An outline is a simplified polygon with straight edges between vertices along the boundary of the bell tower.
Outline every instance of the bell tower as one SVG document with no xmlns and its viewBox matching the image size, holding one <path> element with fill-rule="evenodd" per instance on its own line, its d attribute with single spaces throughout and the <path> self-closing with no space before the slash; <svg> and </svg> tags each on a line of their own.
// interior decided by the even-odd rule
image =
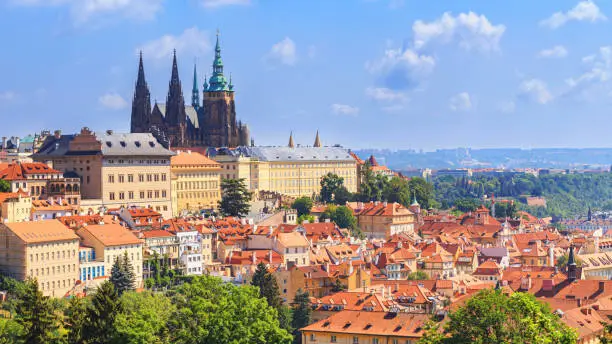
<svg viewBox="0 0 612 344">
<path fill-rule="evenodd" d="M 131 133 L 141 133 L 148 132 L 150 125 L 151 109 L 150 94 L 148 86 L 146 82 L 143 61 L 142 50 L 140 53 L 138 73 L 132 104 L 131 119 Z"/>
</svg>

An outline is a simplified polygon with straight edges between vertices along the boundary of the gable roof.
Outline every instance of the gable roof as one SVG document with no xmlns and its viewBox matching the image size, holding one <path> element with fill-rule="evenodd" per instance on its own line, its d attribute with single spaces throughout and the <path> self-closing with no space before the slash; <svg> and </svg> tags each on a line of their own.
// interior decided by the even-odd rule
<svg viewBox="0 0 612 344">
<path fill-rule="evenodd" d="M 114 224 L 93 225 L 89 225 L 78 230 L 77 234 L 88 232 L 105 246 L 115 246 L 136 244 L 140 244 L 143 242 L 126 228 L 118 224 Z"/>
<path fill-rule="evenodd" d="M 17 236 L 23 241 L 28 244 L 35 243 L 63 241 L 79 239 L 79 237 L 71 230 L 62 224 L 60 221 L 53 219 L 54 220 L 49 220 L 25 222 L 0 224 L 0 226 L 4 226 L 11 232 Z"/>
</svg>

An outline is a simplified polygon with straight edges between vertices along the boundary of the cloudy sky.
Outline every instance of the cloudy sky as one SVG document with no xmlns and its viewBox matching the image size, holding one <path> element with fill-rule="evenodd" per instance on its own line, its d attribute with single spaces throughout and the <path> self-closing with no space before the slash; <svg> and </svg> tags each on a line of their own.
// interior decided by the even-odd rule
<svg viewBox="0 0 612 344">
<path fill-rule="evenodd" d="M 215 31 L 220 30 L 226 74 L 232 73 L 236 91 L 238 116 L 249 124 L 257 145 L 285 145 L 292 130 L 297 143 L 312 144 L 317 128 L 324 143 L 357 148 L 418 148 L 429 149 L 457 147 L 611 147 L 612 101 L 612 1 L 453 1 L 373 0 L 331 1 L 229 0 L 0 0 L 0 39 L 3 47 L 0 61 L 0 136 L 23 135 L 44 129 L 74 132 L 84 125 L 96 130 L 128 131 L 138 51 L 143 50 L 147 78 L 153 98 L 165 102 L 170 72 L 172 49 L 177 50 L 186 103 L 190 102 L 193 66 L 197 62 L 200 85 L 206 73 L 210 74 Z"/>
</svg>

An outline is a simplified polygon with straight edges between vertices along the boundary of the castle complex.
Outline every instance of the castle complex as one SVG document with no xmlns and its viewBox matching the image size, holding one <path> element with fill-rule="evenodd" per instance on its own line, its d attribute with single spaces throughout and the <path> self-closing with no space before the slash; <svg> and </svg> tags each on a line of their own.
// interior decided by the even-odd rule
<svg viewBox="0 0 612 344">
<path fill-rule="evenodd" d="M 230 78 L 229 83 L 223 73 L 223 65 L 218 32 L 212 74 L 209 80 L 204 82 L 201 102 L 196 69 L 194 65 L 194 73 L 191 106 L 185 105 L 177 64 L 176 51 L 174 52 L 171 76 L 167 98 L 165 104 L 155 103 L 152 109 L 149 89 L 145 79 L 142 52 L 140 56 L 138 75 L 132 105 L 131 120 L 131 133 L 153 133 L 160 141 L 165 142 L 172 147 L 232 147 L 249 145 L 249 130 L 247 126 L 236 119 L 234 87 Z"/>
</svg>

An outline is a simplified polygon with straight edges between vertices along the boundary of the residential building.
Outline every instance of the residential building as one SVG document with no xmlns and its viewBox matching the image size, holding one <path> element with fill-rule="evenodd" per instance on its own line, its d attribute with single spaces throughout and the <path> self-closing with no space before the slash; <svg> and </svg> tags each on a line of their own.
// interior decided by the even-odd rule
<svg viewBox="0 0 612 344">
<path fill-rule="evenodd" d="M 2 238 L 0 246 L 0 273 L 7 275 L 19 280 L 24 280 L 28 278 L 35 278 L 43 294 L 51 296 L 62 297 L 71 290 L 78 278 L 78 269 L 79 261 L 77 255 L 79 248 L 79 237 L 70 229 L 57 220 L 49 220 L 45 221 L 38 221 L 0 224 L 0 237 Z"/>
<path fill-rule="evenodd" d="M 312 147 L 298 146 L 296 147 L 239 147 L 233 150 L 225 148 L 211 151 L 213 159 L 221 164 L 221 178 L 244 178 L 248 187 L 251 191 L 269 191 L 296 197 L 303 196 L 311 196 L 320 192 L 320 179 L 329 173 L 336 174 L 344 179 L 344 184 L 350 192 L 357 192 L 357 173 L 356 162 L 347 149 L 339 147 Z"/>
<path fill-rule="evenodd" d="M 139 237 L 144 240 L 143 253 L 143 279 L 153 277 L 151 274 L 151 265 L 156 258 L 160 266 L 166 264 L 169 269 L 175 269 L 179 267 L 179 242 L 176 235 L 166 230 L 157 229 L 159 230 L 147 230 L 139 233 Z"/>
<path fill-rule="evenodd" d="M 0 221 L 5 222 L 21 222 L 30 220 L 31 216 L 32 203 L 31 198 L 25 192 L 11 192 L 7 193 L 0 193 Z"/>
<path fill-rule="evenodd" d="M 201 234 L 198 231 L 194 226 L 181 219 L 174 219 L 165 222 L 162 227 L 175 235 L 179 245 L 178 250 L 178 255 L 181 268 L 185 275 L 202 275 L 203 271 L 202 250 Z"/>
<path fill-rule="evenodd" d="M 487 260 L 479 265 L 477 269 L 471 275 L 484 282 L 488 282 L 497 283 L 497 281 L 501 279 L 502 275 L 502 267 L 494 260 Z"/>
<path fill-rule="evenodd" d="M 176 155 L 171 158 L 171 170 L 173 178 L 173 190 L 176 194 L 176 202 L 173 206 L 174 215 L 180 214 L 184 211 L 197 212 L 204 209 L 211 210 L 216 209 L 221 196 L 220 187 L 220 164 L 199 153 L 188 150 L 189 151 L 178 151 Z"/>
<path fill-rule="evenodd" d="M 403 313 L 393 310 L 389 312 L 379 312 L 344 310 L 333 315 L 301 329 L 302 335 L 302 343 L 307 344 L 315 343 L 320 344 L 336 343 L 357 344 L 416 344 L 424 332 L 423 327 L 428 322 L 430 314 L 415 314 Z"/>
<path fill-rule="evenodd" d="M 67 200 L 61 200 L 63 199 L 56 200 L 51 198 L 44 200 L 32 200 L 31 205 L 31 218 L 34 220 L 38 220 L 53 219 L 61 217 L 74 215 L 78 210 L 78 206 L 69 204 Z"/>
<path fill-rule="evenodd" d="M 172 216 L 170 169 L 170 157 L 175 154 L 167 149 L 151 134 L 146 133 L 130 134 L 120 134 L 109 131 L 102 133 L 94 133 L 84 127 L 78 135 L 62 135 L 58 132 L 53 136 L 47 138 L 38 152 L 32 156 L 35 160 L 51 164 L 54 169 L 76 176 L 81 179 L 81 197 L 92 210 L 100 208 L 116 208 L 132 206 L 151 207 L 167 218 Z"/>
<path fill-rule="evenodd" d="M 142 241 L 126 228 L 116 223 L 89 225 L 82 227 L 76 231 L 77 235 L 81 238 L 83 245 L 94 248 L 95 254 L 95 261 L 104 262 L 104 271 L 106 275 L 110 275 L 115 260 L 122 257 L 126 254 L 135 274 L 135 281 L 136 287 L 142 287 L 143 265 L 143 246 Z"/>
<path fill-rule="evenodd" d="M 15 162 L 10 164 L 0 172 L 0 178 L 10 183 L 12 192 L 24 191 L 34 200 L 54 198 L 60 201 L 65 200 L 68 204 L 76 206 L 80 205 L 80 181 L 78 177 L 71 174 L 62 172 L 52 168 L 48 165 L 40 162 L 33 162 L 27 163 L 23 162 Z"/>
<path fill-rule="evenodd" d="M 79 247 L 79 274 L 80 280 L 86 284 L 95 279 L 104 277 L 108 277 L 105 270 L 105 261 L 97 259 L 95 248 L 83 245 Z"/>
<path fill-rule="evenodd" d="M 371 202 L 367 203 L 359 202 L 354 202 L 347 204 L 353 211 L 358 220 L 358 224 L 362 231 L 368 238 L 381 239 L 387 239 L 394 235 L 401 233 L 413 233 L 416 221 L 414 213 L 399 203 L 377 202 Z"/>
</svg>

